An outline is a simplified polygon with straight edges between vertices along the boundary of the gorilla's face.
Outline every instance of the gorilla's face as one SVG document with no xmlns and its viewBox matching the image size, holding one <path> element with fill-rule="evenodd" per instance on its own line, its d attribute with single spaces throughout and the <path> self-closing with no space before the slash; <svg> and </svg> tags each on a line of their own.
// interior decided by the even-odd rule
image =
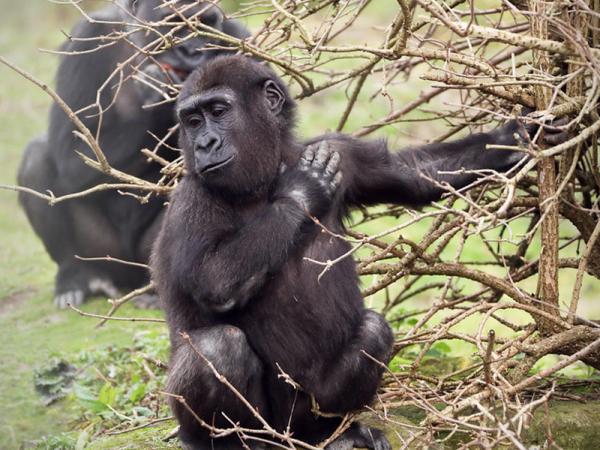
<svg viewBox="0 0 600 450">
<path fill-rule="evenodd" d="M 276 179 L 281 161 L 281 150 L 279 144 L 280 132 L 277 119 L 284 96 L 269 79 L 257 88 L 255 92 L 241 92 L 226 86 L 216 86 L 202 91 L 185 94 L 179 99 L 177 111 L 181 127 L 180 142 L 184 152 L 188 172 L 201 180 L 204 185 L 238 195 L 248 195 L 268 187 Z"/>
<path fill-rule="evenodd" d="M 190 28 L 197 26 L 199 31 L 210 31 L 197 24 L 200 23 L 219 31 L 223 30 L 224 16 L 220 9 L 208 2 L 203 2 L 195 0 L 179 0 L 166 6 L 164 0 L 128 0 L 128 10 L 138 21 L 149 25 L 148 30 L 141 30 L 134 33 L 130 38 L 138 48 L 148 50 L 153 53 L 153 58 L 160 66 L 162 70 L 166 70 L 172 75 L 173 81 L 181 82 L 198 66 L 216 55 L 218 51 L 206 49 L 207 45 L 216 42 L 206 37 L 194 36 L 194 30 Z M 147 48 L 150 43 L 157 41 L 158 38 L 158 43 Z M 134 22 L 131 16 L 127 21 Z M 185 25 L 188 21 L 192 26 Z"/>
</svg>

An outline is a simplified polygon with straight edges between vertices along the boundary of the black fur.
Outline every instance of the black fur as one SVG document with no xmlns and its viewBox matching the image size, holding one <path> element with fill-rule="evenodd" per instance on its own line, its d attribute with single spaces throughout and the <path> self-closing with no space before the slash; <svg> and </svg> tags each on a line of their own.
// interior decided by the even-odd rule
<svg viewBox="0 0 600 450">
<path fill-rule="evenodd" d="M 332 261 L 349 250 L 349 244 L 318 227 L 310 217 L 314 215 L 331 233 L 344 234 L 343 219 L 351 207 L 386 202 L 419 206 L 440 198 L 442 190 L 419 174 L 424 174 L 460 189 L 475 178 L 471 175 L 440 175 L 439 170 L 478 169 L 506 170 L 522 157 L 507 151 L 484 150 L 487 143 L 515 144 L 516 121 L 490 133 L 473 135 L 463 140 L 390 153 L 383 141 L 365 141 L 342 135 L 321 136 L 302 146 L 293 138 L 294 104 L 281 80 L 266 66 L 240 55 L 217 58 L 189 76 L 180 95 L 177 108 L 181 124 L 180 145 L 184 151 L 187 173 L 173 195 L 152 256 L 153 276 L 167 315 L 172 345 L 169 390 L 182 396 L 204 421 L 228 428 L 223 413 L 250 428 L 257 422 L 236 402 L 179 334 L 185 331 L 217 369 L 254 402 L 263 416 L 282 432 L 290 421 L 294 437 L 315 444 L 328 436 L 340 423 L 340 419 L 319 417 L 311 412 L 310 394 L 314 396 L 321 411 L 342 414 L 372 403 L 384 369 L 363 353 L 388 364 L 394 335 L 382 315 L 364 308 L 354 261 L 349 257 L 338 262 L 319 279 L 323 267 L 306 260 Z M 171 406 L 181 425 L 181 437 L 187 448 L 241 449 L 238 436 L 213 439 L 176 400 Z M 356 424 L 329 448 L 343 450 L 358 446 L 381 450 L 391 448 L 381 432 Z M 302 387 L 298 393 L 280 378 L 278 366 Z"/>
<path fill-rule="evenodd" d="M 200 51 L 207 43 L 207 39 L 195 37 L 154 57 L 157 64 L 137 57 L 122 69 L 123 83 L 119 90 L 115 89 L 120 77 L 116 76 L 101 90 L 100 101 L 103 111 L 101 123 L 97 107 L 87 108 L 96 102 L 97 92 L 120 63 L 135 55 L 135 47 L 123 40 L 96 51 L 90 51 L 111 41 L 98 41 L 99 36 L 112 36 L 127 31 L 127 26 L 113 24 L 120 22 L 133 22 L 132 14 L 144 21 L 153 21 L 171 13 L 168 8 L 156 9 L 163 0 L 123 1 L 119 4 L 110 6 L 91 15 L 97 22 L 80 21 L 71 32 L 72 37 L 83 40 L 69 40 L 60 49 L 66 52 L 83 52 L 83 54 L 63 57 L 56 76 L 56 91 L 74 111 L 81 111 L 78 115 L 93 134 L 99 133 L 99 142 L 111 165 L 117 169 L 151 181 L 159 180 L 161 166 L 149 162 L 139 151 L 144 148 L 154 148 L 157 142 L 148 132 L 162 138 L 176 122 L 172 104 L 143 108 L 161 99 L 155 91 L 132 79 L 134 68 L 166 82 L 177 82 L 188 73 L 217 54 L 214 50 Z M 111 296 L 117 290 L 138 287 L 148 279 L 147 271 L 137 267 L 98 262 L 80 262 L 73 255 L 86 257 L 111 256 L 131 261 L 148 262 L 151 244 L 159 229 L 164 199 L 153 198 L 143 206 L 136 199 L 109 191 L 50 207 L 43 200 L 22 194 L 20 200 L 34 229 L 44 243 L 49 254 L 58 265 L 55 292 L 58 306 L 66 307 L 66 302 L 79 303 L 94 291 L 103 291 Z M 57 196 L 77 192 L 101 183 L 114 181 L 85 165 L 74 151 L 78 150 L 92 157 L 92 152 L 73 133 L 75 127 L 57 104 L 51 107 L 48 134 L 31 142 L 23 155 L 18 177 L 19 184 L 41 191 L 51 190 Z M 249 34 L 237 23 L 223 18 L 222 14 L 215 6 L 209 9 L 194 0 L 188 0 L 192 7 L 184 13 L 190 16 L 201 13 L 203 22 L 234 36 L 244 37 Z M 128 38 L 141 48 L 158 38 L 156 33 L 136 32 Z M 158 154 L 171 161 L 179 154 L 164 145 Z M 183 38 L 190 30 L 178 32 Z M 172 138 L 168 144 L 174 146 L 177 142 Z"/>
</svg>

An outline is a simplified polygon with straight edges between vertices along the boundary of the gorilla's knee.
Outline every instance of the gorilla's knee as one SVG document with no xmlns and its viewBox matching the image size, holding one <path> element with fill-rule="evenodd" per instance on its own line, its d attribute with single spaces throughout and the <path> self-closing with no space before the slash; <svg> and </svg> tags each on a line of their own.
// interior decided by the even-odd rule
<svg viewBox="0 0 600 450">
<path fill-rule="evenodd" d="M 54 172 L 54 168 L 48 157 L 47 146 L 47 139 L 45 134 L 34 139 L 28 143 L 24 151 L 18 171 L 17 176 L 18 185 L 33 188 L 43 188 L 47 189 L 51 187 L 44 184 L 49 182 Z"/>
<path fill-rule="evenodd" d="M 214 371 L 225 378 L 254 406 L 264 412 L 265 402 L 262 379 L 264 367 L 248 343 L 243 331 L 234 326 L 224 325 L 188 332 L 190 339 L 181 341 L 172 355 L 167 388 L 168 392 L 183 397 L 189 407 L 206 422 L 228 424 L 223 418 L 221 411 L 231 419 L 247 422 L 252 419 L 252 414 L 240 401 L 230 388 L 217 378 Z M 193 417 L 178 399 L 170 399 L 171 407 L 184 430 L 195 429 L 198 425 Z M 207 365 L 208 360 L 214 368 Z"/>
<path fill-rule="evenodd" d="M 201 363 L 205 364 L 199 353 L 212 363 L 219 373 L 228 377 L 229 381 L 233 382 L 245 377 L 246 373 L 255 373 L 261 369 L 258 359 L 248 343 L 244 332 L 235 326 L 223 325 L 195 331 L 189 334 L 191 340 L 182 344 L 178 351 L 187 347 L 187 353 L 191 352 L 191 357 Z"/>
<path fill-rule="evenodd" d="M 366 310 L 363 320 L 362 329 L 363 338 L 368 344 L 365 349 L 373 351 L 371 355 L 386 365 L 391 358 L 394 336 L 389 324 L 382 315 L 372 310 Z"/>
</svg>

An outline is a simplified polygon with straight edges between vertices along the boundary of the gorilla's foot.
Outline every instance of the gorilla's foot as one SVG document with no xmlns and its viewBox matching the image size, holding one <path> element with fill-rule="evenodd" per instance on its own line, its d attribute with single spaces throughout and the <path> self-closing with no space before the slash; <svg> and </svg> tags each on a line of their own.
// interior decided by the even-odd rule
<svg viewBox="0 0 600 450">
<path fill-rule="evenodd" d="M 384 433 L 380 430 L 375 428 L 371 428 L 359 423 L 354 423 L 352 427 L 345 432 L 337 439 L 326 447 L 326 450 L 352 450 L 355 448 L 366 448 L 372 450 L 392 450 L 392 448 Z"/>
<path fill-rule="evenodd" d="M 69 307 L 69 305 L 74 306 L 78 306 L 82 304 L 86 296 L 83 290 L 77 289 L 59 293 L 57 293 L 54 298 L 54 304 L 57 308 L 61 309 L 65 309 Z"/>
<path fill-rule="evenodd" d="M 57 308 L 61 309 L 65 309 L 70 306 L 79 306 L 89 297 L 97 295 L 103 295 L 113 298 L 119 298 L 120 292 L 110 280 L 102 276 L 93 275 L 83 271 L 78 271 L 75 273 L 72 271 L 59 270 L 56 280 L 54 303 Z"/>
</svg>

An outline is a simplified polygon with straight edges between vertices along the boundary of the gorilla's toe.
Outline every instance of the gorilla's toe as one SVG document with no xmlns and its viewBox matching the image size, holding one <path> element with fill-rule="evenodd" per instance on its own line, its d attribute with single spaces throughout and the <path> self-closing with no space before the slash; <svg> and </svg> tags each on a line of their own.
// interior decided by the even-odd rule
<svg viewBox="0 0 600 450">
<path fill-rule="evenodd" d="M 65 309 L 69 307 L 69 305 L 74 306 L 78 306 L 82 304 L 85 298 L 84 290 L 72 290 L 55 295 L 54 302 L 55 306 L 60 309 Z"/>
</svg>

